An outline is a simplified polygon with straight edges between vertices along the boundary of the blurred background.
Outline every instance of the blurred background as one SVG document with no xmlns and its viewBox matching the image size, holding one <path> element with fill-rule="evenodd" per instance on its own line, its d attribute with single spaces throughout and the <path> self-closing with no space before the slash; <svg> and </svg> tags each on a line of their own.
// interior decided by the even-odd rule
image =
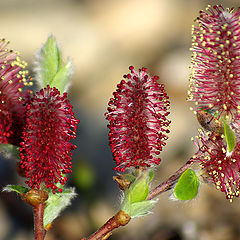
<svg viewBox="0 0 240 240">
<path fill-rule="evenodd" d="M 68 181 L 69 186 L 75 186 L 79 196 L 72 203 L 54 223 L 45 240 L 78 240 L 82 237 L 87 236 L 99 227 L 117 211 L 121 200 L 117 185 L 112 180 L 114 164 L 108 143 L 108 129 L 104 115 L 110 97 L 130 65 L 140 68 L 145 65 L 151 75 L 158 75 L 165 85 L 171 101 L 171 132 L 167 145 L 162 154 L 162 162 L 157 171 L 153 186 L 164 180 L 188 160 L 196 150 L 190 139 L 197 134 L 198 124 L 189 108 L 191 104 L 186 102 L 189 74 L 191 38 L 191 27 L 200 10 L 211 4 L 221 3 L 226 7 L 239 7 L 239 1 L 181 0 L 48 0 L 0 0 L 0 36 L 11 41 L 10 48 L 20 51 L 22 58 L 28 62 L 30 72 L 34 76 L 33 69 L 36 52 L 46 40 L 51 32 L 56 38 L 66 58 L 71 57 L 75 69 L 69 94 L 76 116 L 80 121 L 76 143 L 78 147 L 73 156 L 73 173 Z M 240 199 L 235 199 L 231 204 L 225 199 L 226 195 L 205 184 L 201 187 L 199 196 L 191 202 L 170 202 L 168 192 L 159 196 L 159 204 L 151 215 L 131 221 L 127 226 L 114 232 L 110 239 L 124 240 L 240 240 Z M 31 208 L 27 206 L 13 193 L 0 193 L 0 240 L 33 240 L 33 224 Z M 23 182 L 15 173 L 15 161 L 0 157 L 0 187 Z"/>
</svg>

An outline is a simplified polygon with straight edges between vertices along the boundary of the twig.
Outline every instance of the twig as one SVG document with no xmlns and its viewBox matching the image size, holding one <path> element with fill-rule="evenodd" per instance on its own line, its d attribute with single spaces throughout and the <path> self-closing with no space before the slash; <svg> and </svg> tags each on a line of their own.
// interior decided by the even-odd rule
<svg viewBox="0 0 240 240">
<path fill-rule="evenodd" d="M 33 207 L 34 211 L 34 228 L 35 240 L 44 240 L 45 234 L 46 234 L 46 230 L 44 229 L 43 222 L 43 218 L 44 210 L 46 205 L 45 203 L 41 203 Z"/>
<path fill-rule="evenodd" d="M 187 170 L 193 163 L 193 159 L 191 159 L 188 161 L 178 170 L 170 177 L 165 181 L 163 182 L 152 190 L 150 192 L 147 199 L 150 200 L 156 197 L 160 194 L 167 191 L 168 190 L 170 190 L 172 186 L 173 186 L 175 182 L 185 170 Z"/>
<path fill-rule="evenodd" d="M 84 240 L 105 240 L 110 236 L 112 231 L 118 227 L 126 225 L 130 221 L 131 217 L 121 210 L 116 214 L 116 215 L 111 218 L 100 228 L 93 234 L 88 238 Z M 188 161 L 178 170 L 170 177 L 165 181 L 163 182 L 151 191 L 150 192 L 147 199 L 150 200 L 156 197 L 160 194 L 167 191 L 167 190 L 171 189 L 171 188 L 175 182 L 181 175 L 181 174 L 191 166 L 192 166 L 194 162 L 192 158 Z M 85 239 L 80 239 L 83 240 Z"/>
<path fill-rule="evenodd" d="M 129 222 L 131 218 L 130 217 L 128 214 L 121 210 L 118 213 L 111 218 L 100 228 L 93 234 L 88 238 L 85 240 L 100 240 L 104 239 L 105 240 L 110 236 L 112 231 L 117 228 L 121 226 L 125 226 Z"/>
</svg>

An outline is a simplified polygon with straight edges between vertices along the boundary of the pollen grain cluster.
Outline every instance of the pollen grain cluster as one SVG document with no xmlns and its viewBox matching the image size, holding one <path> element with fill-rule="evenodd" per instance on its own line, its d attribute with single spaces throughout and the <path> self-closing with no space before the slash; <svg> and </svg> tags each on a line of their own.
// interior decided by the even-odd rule
<svg viewBox="0 0 240 240">
<path fill-rule="evenodd" d="M 224 115 L 228 115 L 235 119 L 239 118 L 240 94 L 240 14 L 240 10 L 226 9 L 226 10 L 220 5 L 211 7 L 210 5 L 205 11 L 200 11 L 200 15 L 196 20 L 196 26 L 193 26 L 192 41 L 192 66 L 191 64 L 192 73 L 190 79 L 189 101 L 190 100 L 195 102 L 195 110 L 206 110 L 210 109 L 218 113 L 218 116 Z"/>
<path fill-rule="evenodd" d="M 196 144 L 200 150 L 194 157 L 194 161 L 200 164 L 201 168 L 202 166 L 203 175 L 206 179 L 215 184 L 216 188 L 220 190 L 225 193 L 227 199 L 232 201 L 233 197 L 238 197 L 240 189 L 240 143 L 237 143 L 236 147 L 232 153 L 228 153 L 227 147 L 224 141 L 223 137 L 216 133 L 200 131 L 200 134 L 195 141 L 195 145 Z"/>
<path fill-rule="evenodd" d="M 24 105 L 29 96 L 30 91 L 23 87 L 32 85 L 31 79 L 28 75 L 28 71 L 23 69 L 27 66 L 27 63 L 21 60 L 18 53 L 11 50 L 7 48 L 8 43 L 5 39 L 1 39 L 0 42 L 0 99 L 1 103 L 0 112 L 0 143 L 10 143 L 18 146 L 20 142 L 21 132 L 23 128 L 24 122 L 25 109 Z"/>
</svg>

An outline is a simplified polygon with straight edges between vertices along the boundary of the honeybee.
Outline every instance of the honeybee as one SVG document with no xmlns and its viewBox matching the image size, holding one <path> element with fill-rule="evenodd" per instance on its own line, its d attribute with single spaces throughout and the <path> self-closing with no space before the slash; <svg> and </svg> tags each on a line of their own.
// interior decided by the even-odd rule
<svg viewBox="0 0 240 240">
<path fill-rule="evenodd" d="M 221 134 L 222 132 L 223 134 L 223 127 L 221 122 L 215 117 L 211 114 L 205 111 L 201 110 L 199 110 L 196 115 L 197 115 L 197 119 L 200 124 L 205 130 Z"/>
</svg>

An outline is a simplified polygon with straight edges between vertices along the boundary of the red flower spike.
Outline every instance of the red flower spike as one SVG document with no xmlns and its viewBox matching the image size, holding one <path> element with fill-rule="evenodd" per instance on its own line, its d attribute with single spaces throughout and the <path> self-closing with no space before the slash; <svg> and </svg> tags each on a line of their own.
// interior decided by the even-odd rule
<svg viewBox="0 0 240 240">
<path fill-rule="evenodd" d="M 232 201 L 233 197 L 239 197 L 240 181 L 240 143 L 238 142 L 235 147 L 232 153 L 228 153 L 226 145 L 222 138 L 219 134 L 211 133 L 206 134 L 205 132 L 201 131 L 197 141 L 194 142 L 200 148 L 200 153 L 193 157 L 195 162 L 200 163 L 200 165 L 203 169 L 205 178 L 215 184 L 216 188 L 220 190 L 225 193 L 227 199 Z"/>
<path fill-rule="evenodd" d="M 67 94 L 65 93 L 61 96 L 59 91 L 55 88 L 50 88 L 48 85 L 47 88 L 42 89 L 34 95 L 27 107 L 26 120 L 26 126 L 23 133 L 23 142 L 21 143 L 20 154 L 21 159 L 20 166 L 25 172 L 27 180 L 26 183 L 32 188 L 40 188 L 41 184 L 44 182 L 47 188 L 52 188 L 54 194 L 56 190 L 61 191 L 56 185 L 57 183 L 64 184 L 67 179 L 63 174 L 71 173 L 71 151 L 77 147 L 69 142 L 72 138 L 76 138 L 76 129 L 79 121 L 75 119 L 74 115 L 72 111 L 72 107 L 67 98 Z"/>
<path fill-rule="evenodd" d="M 195 101 L 196 105 L 195 110 L 205 110 L 210 109 L 218 113 L 219 117 L 222 115 L 229 115 L 232 117 L 232 121 L 239 119 L 240 99 L 240 27 L 239 23 L 240 13 L 240 9 L 236 9 L 235 13 L 233 9 L 225 9 L 220 5 L 207 8 L 206 12 L 202 11 L 196 21 L 198 25 L 193 27 L 193 36 L 192 49 L 193 53 L 192 58 L 192 74 L 190 80 L 189 100 Z"/>
<path fill-rule="evenodd" d="M 120 82 L 117 86 L 117 90 L 113 93 L 114 98 L 110 99 L 109 104 L 108 111 L 105 115 L 107 120 L 109 120 L 109 131 L 110 144 L 113 155 L 117 165 L 114 169 L 123 172 L 128 168 L 132 167 L 150 167 L 161 162 L 159 155 L 167 139 L 168 127 L 171 122 L 167 119 L 169 106 L 169 99 L 164 89 L 164 85 L 157 83 L 158 78 L 157 76 L 151 77 L 148 74 L 146 68 L 139 69 L 138 73 L 131 65 L 130 69 L 131 73 L 123 76 L 125 79 Z"/>
<path fill-rule="evenodd" d="M 25 103 L 28 98 L 30 91 L 27 91 L 23 88 L 26 86 L 32 85 L 31 78 L 28 77 L 28 72 L 23 69 L 27 66 L 26 62 L 20 60 L 18 53 L 14 52 L 6 48 L 9 43 L 5 39 L 1 39 L 0 42 L 0 100 L 1 104 L 0 109 L 0 143 L 9 143 L 19 145 L 20 141 L 21 133 L 24 125 L 25 113 Z"/>
</svg>

